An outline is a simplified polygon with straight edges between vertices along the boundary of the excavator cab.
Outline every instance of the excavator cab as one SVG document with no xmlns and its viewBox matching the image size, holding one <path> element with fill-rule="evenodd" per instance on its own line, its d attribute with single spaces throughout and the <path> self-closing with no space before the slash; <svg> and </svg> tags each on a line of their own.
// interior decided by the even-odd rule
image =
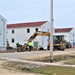
<svg viewBox="0 0 75 75">
<path fill-rule="evenodd" d="M 54 35 L 53 38 L 53 45 L 55 49 L 59 49 L 64 50 L 66 48 L 65 43 L 64 35 Z"/>
<path fill-rule="evenodd" d="M 64 41 L 64 35 L 54 35 L 53 38 L 53 44 L 59 44 L 64 43 L 65 39 Z"/>
<path fill-rule="evenodd" d="M 64 37 L 64 35 L 54 35 L 53 38 L 53 49 L 56 50 L 54 49 L 59 49 L 64 50 L 66 47 Z M 49 51 L 50 47 L 50 42 L 48 42 L 47 50 L 48 49 Z"/>
</svg>

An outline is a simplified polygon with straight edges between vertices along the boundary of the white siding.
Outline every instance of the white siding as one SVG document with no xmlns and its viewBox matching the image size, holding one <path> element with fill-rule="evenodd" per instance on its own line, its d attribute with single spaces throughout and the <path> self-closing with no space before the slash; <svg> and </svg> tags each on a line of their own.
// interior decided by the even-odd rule
<svg viewBox="0 0 75 75">
<path fill-rule="evenodd" d="M 30 36 L 34 34 L 35 30 L 35 28 L 41 29 L 39 28 L 41 27 L 28 27 L 24 28 L 25 27 L 21 28 L 16 28 L 8 29 L 8 31 L 6 32 L 8 32 L 7 36 L 10 46 L 15 47 L 16 47 L 16 42 L 18 42 L 23 45 L 25 43 L 27 43 L 27 41 L 30 37 Z M 30 33 L 27 33 L 27 29 L 30 29 Z M 32 41 L 36 41 L 35 40 L 37 41 L 38 40 L 37 37 Z M 14 43 L 12 43 L 12 38 L 14 38 Z M 12 35 L 12 30 L 14 30 L 14 33 Z"/>
<path fill-rule="evenodd" d="M 0 50 L 6 50 L 6 19 L 4 18 L 0 15 Z"/>
<path fill-rule="evenodd" d="M 48 36 L 42 36 L 42 47 L 46 49 L 47 49 L 48 41 Z M 46 32 L 50 32 L 50 24 L 51 23 L 47 22 L 43 25 L 42 26 L 42 31 Z"/>
<path fill-rule="evenodd" d="M 65 41 L 66 39 L 69 43 L 70 36 L 69 38 L 69 33 L 65 32 L 66 33 L 56 33 L 53 35 L 64 35 L 65 37 Z"/>
<path fill-rule="evenodd" d="M 49 42 L 49 37 L 47 36 L 42 36 L 42 44 L 43 48 L 46 48 L 47 50 L 48 40 Z M 50 32 L 50 24 L 51 23 L 47 22 L 43 25 L 42 26 L 42 31 L 49 32 Z M 55 32 L 54 27 L 53 29 L 53 35 Z"/>
<path fill-rule="evenodd" d="M 75 42 L 75 29 L 72 29 L 70 32 L 70 41 L 71 43 Z"/>
<path fill-rule="evenodd" d="M 51 30 L 49 30 L 50 24 L 51 23 L 47 22 L 41 26 L 37 27 L 29 27 L 15 28 L 10 28 L 9 27 L 7 36 L 10 46 L 15 47 L 16 47 L 16 42 L 18 42 L 23 45 L 25 43 L 27 43 L 27 41 L 30 37 L 30 36 L 34 34 L 35 30 L 35 28 L 38 28 L 38 31 L 47 31 L 47 32 Z M 38 46 L 41 46 L 45 48 L 46 46 L 47 48 L 48 41 L 48 37 L 46 35 L 45 37 L 41 36 L 36 36 L 36 38 L 32 41 L 34 42 L 38 42 Z M 27 33 L 27 29 L 30 29 L 30 33 Z M 12 40 L 10 39 L 14 38 L 14 43 L 12 43 Z M 14 30 L 14 34 L 12 34 L 12 30 Z"/>
<path fill-rule="evenodd" d="M 56 33 L 53 35 L 65 35 L 65 40 L 67 40 L 67 41 L 72 43 L 72 45 L 74 41 L 75 43 L 75 29 L 73 29 L 69 32 Z"/>
</svg>

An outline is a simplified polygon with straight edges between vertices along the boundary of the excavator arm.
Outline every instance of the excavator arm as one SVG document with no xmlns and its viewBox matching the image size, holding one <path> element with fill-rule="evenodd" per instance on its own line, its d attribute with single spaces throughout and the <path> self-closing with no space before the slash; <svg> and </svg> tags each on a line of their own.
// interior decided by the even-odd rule
<svg viewBox="0 0 75 75">
<path fill-rule="evenodd" d="M 37 31 L 39 32 L 35 32 L 28 40 L 29 41 L 33 41 L 31 40 L 35 39 L 36 36 L 50 36 L 50 34 L 51 33 L 47 32 Z"/>
</svg>

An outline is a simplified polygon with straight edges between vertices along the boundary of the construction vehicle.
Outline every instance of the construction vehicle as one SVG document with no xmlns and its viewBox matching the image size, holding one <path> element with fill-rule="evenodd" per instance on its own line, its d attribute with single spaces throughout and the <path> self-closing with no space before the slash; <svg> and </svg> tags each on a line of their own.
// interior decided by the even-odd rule
<svg viewBox="0 0 75 75">
<path fill-rule="evenodd" d="M 66 49 L 65 40 L 64 38 L 66 37 L 63 35 L 54 35 L 53 38 L 53 42 L 54 48 L 64 50 Z"/>
<path fill-rule="evenodd" d="M 54 35 L 53 38 L 53 45 L 54 51 L 56 49 L 65 50 L 66 47 L 65 42 L 64 35 Z M 49 50 L 50 48 L 50 43 L 49 41 L 47 49 Z"/>
<path fill-rule="evenodd" d="M 37 31 L 28 39 L 28 43 L 29 41 L 33 41 L 33 38 L 34 40 L 36 36 L 50 36 L 50 33 L 48 32 Z M 39 45 L 38 47 L 38 50 L 43 50 L 44 48 L 43 47 Z M 37 49 L 37 48 L 33 48 L 36 49 Z M 38 42 L 39 42 L 39 41 L 38 40 Z"/>
<path fill-rule="evenodd" d="M 64 35 L 54 35 L 53 38 L 53 48 L 55 49 L 59 49 L 63 50 L 66 48 L 65 44 Z M 50 39 L 50 32 L 47 32 L 37 31 L 27 40 L 29 41 L 33 41 L 33 39 L 37 36 L 48 36 Z M 48 43 L 47 49 L 49 50 L 50 48 L 50 40 Z M 39 50 L 40 48 L 42 49 L 44 48 L 42 48 L 40 46 Z"/>
<path fill-rule="evenodd" d="M 59 49 L 64 50 L 66 48 L 65 44 L 64 40 L 65 42 L 64 37 L 64 35 L 54 35 L 53 38 L 53 48 L 55 49 Z M 26 51 L 27 50 L 28 52 L 28 45 L 29 41 L 33 41 L 33 38 L 34 40 L 36 36 L 48 36 L 48 37 L 50 41 L 50 32 L 37 31 L 28 39 L 28 43 L 24 46 L 26 47 L 22 46 L 18 47 L 18 51 Z M 47 47 L 48 51 L 50 48 L 50 42 L 49 40 Z M 40 47 L 39 50 L 44 48 Z M 20 49 L 20 47 L 21 47 L 21 48 Z"/>
<path fill-rule="evenodd" d="M 24 46 L 19 44 L 19 43 L 16 44 L 17 48 L 17 52 L 29 51 L 29 49 L 28 44 L 31 40 L 32 43 L 33 39 L 35 39 L 36 36 L 50 36 L 50 33 L 48 32 L 36 31 L 28 40 L 28 41 L 27 45 L 25 42 Z M 40 47 L 39 49 L 44 49 Z"/>
</svg>

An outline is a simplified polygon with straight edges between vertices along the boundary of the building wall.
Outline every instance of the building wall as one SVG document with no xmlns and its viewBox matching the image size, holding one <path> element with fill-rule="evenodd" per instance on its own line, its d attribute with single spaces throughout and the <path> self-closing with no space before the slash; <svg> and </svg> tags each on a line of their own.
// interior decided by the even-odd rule
<svg viewBox="0 0 75 75">
<path fill-rule="evenodd" d="M 7 39 L 9 42 L 10 46 L 15 47 L 16 47 L 16 42 L 18 42 L 23 45 L 25 43 L 27 43 L 27 41 L 30 37 L 30 36 L 34 34 L 36 28 L 38 28 L 38 31 L 50 31 L 49 28 L 50 23 L 48 22 L 47 21 L 44 25 L 37 27 L 30 27 L 16 28 L 8 28 L 7 31 L 8 32 L 7 35 Z M 38 44 L 38 46 L 46 47 L 48 43 L 48 37 L 39 36 L 35 36 L 37 37 L 33 40 L 33 43 L 37 42 Z M 27 33 L 27 29 L 30 29 L 30 33 Z M 14 38 L 14 42 L 12 44 L 12 38 Z M 12 35 L 12 30 L 14 30 L 14 33 Z"/>
<path fill-rule="evenodd" d="M 65 37 L 65 41 L 66 39 L 69 43 L 70 41 L 70 36 L 69 32 L 65 32 L 63 33 L 56 33 L 53 35 L 64 35 Z"/>
<path fill-rule="evenodd" d="M 33 40 L 38 42 L 38 46 L 40 47 L 44 47 L 42 48 L 47 49 L 48 42 L 49 40 L 49 36 L 38 36 Z M 39 31 L 48 32 L 50 32 L 50 24 L 51 23 L 48 22 L 44 23 L 40 28 L 39 26 Z M 54 27 L 53 29 L 53 33 L 55 33 Z M 40 35 L 41 35 L 41 34 L 40 33 Z M 36 41 L 36 39 L 37 39 L 37 40 Z"/>
<path fill-rule="evenodd" d="M 0 15 L 0 50 L 6 50 L 6 22 L 7 22 L 5 18 Z"/>
<path fill-rule="evenodd" d="M 8 28 L 7 31 L 8 32 L 7 35 L 7 39 L 9 42 L 10 46 L 15 47 L 16 47 L 16 42 L 18 42 L 23 45 L 25 43 L 27 43 L 27 41 L 30 37 L 30 36 L 34 34 L 36 28 L 38 28 L 38 31 L 45 31 L 49 32 L 50 30 L 49 31 L 50 24 L 51 23 L 47 22 L 41 26 L 37 27 L 30 27 L 16 28 Z M 40 46 L 46 48 L 47 48 L 48 40 L 48 36 L 36 36 L 34 40 L 33 39 L 33 43 L 37 42 L 39 44 L 37 44 L 40 48 Z M 27 33 L 27 29 L 30 29 L 30 33 Z M 12 37 L 14 40 L 13 44 L 12 42 Z M 14 33 L 12 35 L 12 31 L 14 30 Z"/>
<path fill-rule="evenodd" d="M 67 41 L 72 43 L 72 45 L 74 41 L 75 43 L 75 29 L 73 29 L 69 32 L 59 33 L 55 33 L 55 35 L 65 35 L 65 40 L 67 40 Z"/>
<path fill-rule="evenodd" d="M 75 29 L 72 29 L 70 32 L 70 41 L 73 45 L 73 42 L 75 42 Z"/>
<path fill-rule="evenodd" d="M 46 49 L 47 49 L 48 42 L 49 38 L 48 36 L 42 36 L 42 47 Z M 50 23 L 48 22 L 47 22 L 43 25 L 42 26 L 42 31 L 46 32 L 50 32 L 50 28 L 48 27 L 50 27 Z"/>
<path fill-rule="evenodd" d="M 42 44 L 43 48 L 47 49 L 47 47 L 49 40 L 49 36 L 42 36 Z M 43 25 L 42 26 L 42 31 L 46 32 L 50 32 L 50 24 L 51 23 L 47 22 Z M 55 32 L 54 27 L 53 29 L 53 35 Z"/>
<path fill-rule="evenodd" d="M 39 28 L 41 27 L 29 27 L 23 28 L 25 27 L 21 28 L 12 28 L 11 30 L 11 28 L 7 30 L 8 34 L 7 35 L 7 39 L 9 42 L 10 46 L 15 47 L 16 47 L 16 43 L 18 42 L 23 45 L 23 44 L 28 42 L 26 41 L 30 38 L 31 34 L 32 36 L 35 31 L 35 28 L 41 29 Z M 30 32 L 28 33 L 27 34 L 27 29 L 30 29 Z M 37 39 L 36 37 L 33 41 L 35 41 L 36 38 L 37 41 Z M 12 39 L 14 39 L 14 42 L 12 42 Z M 11 32 L 14 30 L 14 33 Z"/>
</svg>

